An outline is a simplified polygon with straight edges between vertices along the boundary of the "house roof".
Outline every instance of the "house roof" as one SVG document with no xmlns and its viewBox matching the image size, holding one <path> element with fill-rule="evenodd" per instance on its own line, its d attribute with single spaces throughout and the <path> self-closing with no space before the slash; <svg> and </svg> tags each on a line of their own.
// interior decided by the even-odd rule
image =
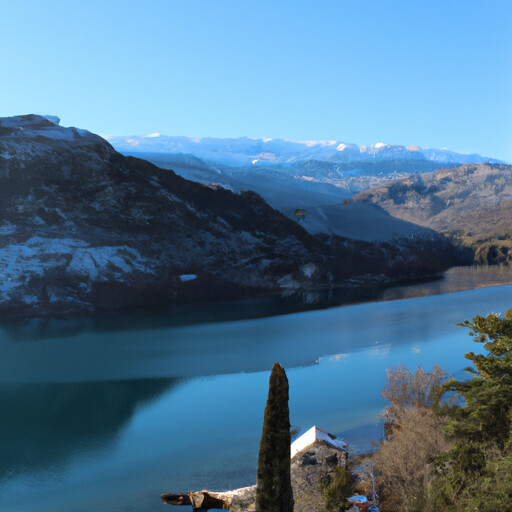
<svg viewBox="0 0 512 512">
<path fill-rule="evenodd" d="M 291 444 L 291 457 L 319 441 L 326 443 L 332 447 L 341 450 L 347 450 L 347 444 L 336 436 L 316 426 L 313 426 L 306 432 Z"/>
</svg>

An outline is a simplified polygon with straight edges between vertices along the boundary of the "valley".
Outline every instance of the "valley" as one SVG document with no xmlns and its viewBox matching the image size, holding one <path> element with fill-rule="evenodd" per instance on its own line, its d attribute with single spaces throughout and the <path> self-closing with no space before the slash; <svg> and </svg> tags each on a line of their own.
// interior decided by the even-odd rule
<svg viewBox="0 0 512 512">
<path fill-rule="evenodd" d="M 293 141 L 249 138 L 229 139 L 171 137 L 159 135 L 150 137 L 114 137 L 110 139 L 119 151 L 139 156 L 167 169 L 172 169 L 185 178 L 207 184 L 214 184 L 237 191 L 254 190 L 273 207 L 299 223 L 310 233 L 345 237 L 349 239 L 384 242 L 403 237 L 423 236 L 421 227 L 435 230 L 460 249 L 462 261 L 467 263 L 486 264 L 508 263 L 512 257 L 512 229 L 510 222 L 512 211 L 510 192 L 511 167 L 497 160 L 477 155 L 464 155 L 446 150 L 424 149 L 414 146 L 394 146 L 378 143 L 373 146 L 360 146 L 334 141 Z"/>
<path fill-rule="evenodd" d="M 0 1 L 1 98 L 0 119 L 0 512 L 189 512 L 226 507 L 237 512 L 490 512 L 511 510 L 512 438 L 512 9 L 512 2 L 384 2 L 380 0 L 303 2 L 122 0 L 69 2 L 62 0 Z M 220 503 L 209 493 L 248 486 L 252 489 Z M 306 433 L 323 433 L 312 446 Z"/>
</svg>

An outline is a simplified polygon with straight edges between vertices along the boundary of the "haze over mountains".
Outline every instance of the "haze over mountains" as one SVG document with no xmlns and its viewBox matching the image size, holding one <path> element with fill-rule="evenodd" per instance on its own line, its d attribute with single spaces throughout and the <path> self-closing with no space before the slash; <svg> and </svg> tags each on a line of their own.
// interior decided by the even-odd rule
<svg viewBox="0 0 512 512">
<path fill-rule="evenodd" d="M 235 138 L 191 137 L 169 136 L 156 133 L 145 136 L 108 136 L 104 137 L 119 151 L 155 153 L 190 154 L 202 159 L 230 165 L 241 166 L 251 164 L 278 163 L 294 163 L 299 161 L 318 160 L 341 163 L 399 160 L 431 161 L 436 163 L 455 164 L 483 162 L 499 163 L 497 160 L 476 154 L 464 155 L 444 149 L 423 149 L 417 146 L 390 145 L 381 142 L 365 146 L 333 140 L 315 141 L 295 141 L 283 139 L 241 137 Z"/>
<path fill-rule="evenodd" d="M 235 191 L 252 190 L 257 192 L 273 207 L 279 210 L 291 219 L 299 221 L 303 227 L 313 234 L 321 233 L 368 241 L 389 241 L 400 236 L 413 236 L 418 233 L 415 227 L 390 217 L 382 209 L 369 207 L 366 202 L 355 204 L 349 200 L 353 194 L 407 177 L 414 173 L 433 171 L 440 168 L 451 168 L 466 163 L 499 163 L 494 159 L 477 155 L 464 155 L 447 150 L 423 149 L 417 146 L 404 146 L 379 143 L 369 146 L 361 146 L 335 141 L 295 141 L 268 138 L 256 139 L 245 137 L 233 139 L 177 137 L 152 134 L 148 136 L 107 137 L 119 151 L 144 158 L 161 167 L 173 170 L 185 178 L 207 184 L 217 184 Z"/>
<path fill-rule="evenodd" d="M 58 126 L 58 118 L 27 115 L 0 119 L 0 310 L 5 314 L 32 315 L 80 313 L 188 301 L 227 298 L 334 287 L 351 282 L 385 281 L 430 275 L 460 261 L 459 254 L 452 245 L 433 231 L 398 220 L 372 205 L 363 205 L 366 211 L 375 211 L 403 228 L 384 241 L 362 241 L 362 237 L 345 238 L 336 234 L 307 232 L 298 218 L 291 220 L 270 206 L 254 192 L 241 193 L 188 181 L 168 170 L 161 169 L 144 160 L 123 156 L 102 138 L 85 130 Z"/>
</svg>

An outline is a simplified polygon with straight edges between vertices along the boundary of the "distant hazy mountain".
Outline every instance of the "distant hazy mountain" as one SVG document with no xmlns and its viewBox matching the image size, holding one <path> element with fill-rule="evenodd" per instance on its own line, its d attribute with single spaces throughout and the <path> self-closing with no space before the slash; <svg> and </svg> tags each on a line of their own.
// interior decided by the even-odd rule
<svg viewBox="0 0 512 512">
<path fill-rule="evenodd" d="M 163 170 L 146 161 L 118 154 L 105 140 L 85 130 L 60 127 L 56 118 L 28 115 L 0 119 L 0 313 L 22 315 L 67 314 L 164 304 L 173 302 L 230 298 L 336 286 L 354 279 L 359 283 L 373 279 L 378 281 L 422 276 L 436 272 L 457 261 L 457 251 L 433 231 L 415 227 L 415 236 L 395 236 L 392 243 L 355 242 L 338 236 L 313 235 L 250 192 L 238 193 L 185 180 L 169 170 Z M 184 157 L 181 163 L 210 172 L 199 161 Z"/>
<path fill-rule="evenodd" d="M 292 219 L 296 219 L 295 210 L 305 210 L 306 214 L 300 217 L 301 224 L 311 233 L 322 233 L 369 241 L 374 240 L 383 241 L 414 234 L 414 230 L 384 214 L 382 210 L 351 204 L 347 200 L 355 193 L 403 178 L 415 173 L 433 171 L 439 168 L 454 167 L 467 162 L 497 162 L 495 160 L 477 155 L 465 155 L 446 150 L 424 149 L 414 146 L 389 145 L 381 143 L 368 146 L 361 146 L 335 141 L 295 141 L 265 138 L 257 139 L 245 137 L 233 139 L 177 137 L 152 134 L 145 137 L 109 137 L 110 141 L 119 151 L 146 159 L 161 167 L 173 170 L 185 178 L 207 184 L 217 184 L 234 191 L 252 190 L 258 193 L 271 205 Z"/>
<path fill-rule="evenodd" d="M 299 161 L 318 160 L 340 163 L 355 162 L 369 162 L 398 160 L 417 161 L 421 160 L 455 164 L 485 162 L 497 162 L 496 160 L 478 155 L 465 155 L 442 149 L 423 149 L 417 146 L 390 145 L 382 143 L 364 146 L 337 141 L 294 141 L 283 139 L 241 137 L 237 138 L 188 137 L 169 136 L 154 133 L 147 136 L 106 136 L 107 140 L 120 152 L 179 153 L 191 154 L 202 159 L 229 165 L 242 166 L 269 163 L 294 163 Z"/>
<path fill-rule="evenodd" d="M 474 252 L 475 261 L 483 263 L 512 262 L 512 165 L 475 164 L 462 166 L 452 169 L 444 169 L 429 173 L 419 174 L 360 193 L 353 197 L 356 202 L 371 203 L 379 206 L 395 217 L 446 233 L 460 245 L 471 248 Z"/>
</svg>

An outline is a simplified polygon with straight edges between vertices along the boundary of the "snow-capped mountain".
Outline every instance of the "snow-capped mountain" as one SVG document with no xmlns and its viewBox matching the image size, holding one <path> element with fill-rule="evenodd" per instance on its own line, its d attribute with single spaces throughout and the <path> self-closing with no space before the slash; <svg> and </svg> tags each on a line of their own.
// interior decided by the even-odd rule
<svg viewBox="0 0 512 512">
<path fill-rule="evenodd" d="M 119 151 L 146 159 L 159 166 L 173 170 L 185 178 L 207 184 L 216 184 L 234 191 L 252 190 L 258 193 L 271 205 L 293 220 L 295 209 L 308 209 L 307 218 L 302 221 L 305 228 L 314 233 L 334 234 L 368 240 L 387 239 L 399 229 L 372 229 L 369 225 L 346 221 L 347 216 L 360 220 L 367 217 L 361 212 L 348 212 L 353 206 L 346 206 L 343 217 L 332 206 L 343 204 L 354 194 L 420 173 L 430 172 L 440 168 L 452 168 L 465 163 L 496 162 L 496 160 L 478 155 L 465 155 L 442 149 L 423 149 L 417 146 L 390 145 L 380 142 L 373 145 L 363 146 L 333 140 L 319 141 L 294 141 L 281 139 L 240 137 L 228 139 L 213 138 L 172 137 L 155 133 L 147 136 L 107 137 Z M 392 226 L 392 221 L 380 224 Z"/>
<path fill-rule="evenodd" d="M 321 233 L 359 239 L 384 241 L 404 233 L 403 226 L 396 226 L 393 218 L 382 219 L 376 210 L 366 211 L 362 205 L 355 206 L 348 201 L 352 195 L 368 189 L 384 185 L 417 173 L 430 172 L 440 168 L 451 168 L 467 162 L 491 162 L 495 160 L 477 155 L 465 155 L 446 150 L 424 149 L 417 146 L 388 145 L 381 142 L 371 146 L 362 146 L 332 140 L 324 141 L 293 141 L 280 139 L 240 137 L 236 139 L 171 137 L 155 133 L 144 137 L 109 137 L 110 141 L 119 151 L 146 159 L 157 165 L 174 171 L 185 178 L 207 184 L 215 184 L 234 191 L 252 190 L 258 193 L 273 207 L 296 221 L 296 210 L 306 210 L 308 214 L 300 219 L 302 225 L 312 234 Z"/>
<path fill-rule="evenodd" d="M 497 160 L 475 154 L 465 155 L 442 149 L 423 149 L 417 146 L 390 145 L 380 142 L 373 145 L 357 145 L 335 140 L 317 141 L 295 141 L 283 139 L 241 137 L 237 138 L 190 137 L 170 136 L 154 133 L 146 136 L 106 136 L 105 138 L 120 152 L 180 153 L 191 154 L 202 159 L 229 165 L 239 166 L 275 163 L 283 164 L 311 160 L 321 160 L 340 163 L 357 162 L 369 162 L 393 160 L 423 160 L 451 164 L 476 163 L 498 163 Z"/>
</svg>

